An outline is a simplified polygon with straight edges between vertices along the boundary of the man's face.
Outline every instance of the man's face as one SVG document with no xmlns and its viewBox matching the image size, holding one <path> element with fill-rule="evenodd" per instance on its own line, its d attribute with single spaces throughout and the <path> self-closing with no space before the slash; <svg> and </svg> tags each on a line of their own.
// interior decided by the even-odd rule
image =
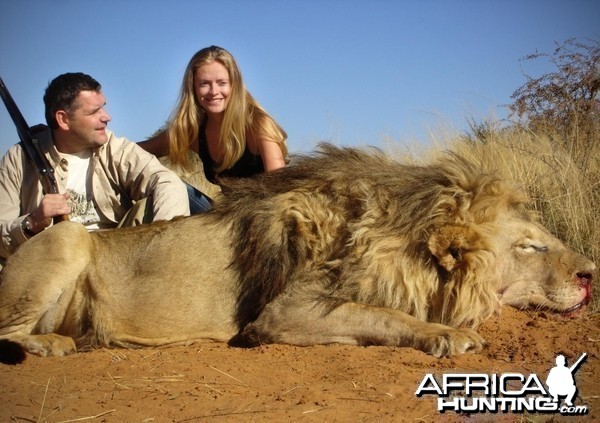
<svg viewBox="0 0 600 423">
<path fill-rule="evenodd" d="M 80 152 L 86 149 L 98 147 L 108 142 L 108 138 L 106 132 L 106 127 L 111 118 L 104 108 L 106 104 L 106 100 L 104 96 L 101 92 L 93 91 L 81 91 L 78 95 L 73 104 L 72 109 L 68 112 L 65 122 L 68 129 L 69 138 L 69 142 L 67 146 L 63 145 L 61 150 L 67 149 L 71 151 L 62 151 L 68 153 Z"/>
</svg>

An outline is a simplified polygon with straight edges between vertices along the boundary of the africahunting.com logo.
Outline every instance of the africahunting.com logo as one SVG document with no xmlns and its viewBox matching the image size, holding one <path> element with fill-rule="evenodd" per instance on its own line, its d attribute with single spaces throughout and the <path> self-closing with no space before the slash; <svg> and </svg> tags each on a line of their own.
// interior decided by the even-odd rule
<svg viewBox="0 0 600 423">
<path fill-rule="evenodd" d="M 544 384 L 540 380 L 536 374 L 525 375 L 520 373 L 486 374 L 445 374 L 436 378 L 434 374 L 426 374 L 415 392 L 416 396 L 431 395 L 437 395 L 437 410 L 442 413 L 449 411 L 460 413 L 522 413 L 526 411 L 534 413 L 559 413 L 563 415 L 587 415 L 588 409 L 586 405 L 575 405 L 573 401 L 577 393 L 574 374 L 586 359 L 588 354 L 583 353 L 575 363 L 568 368 L 564 355 L 558 355 L 555 360 L 556 366 L 550 370 Z"/>
</svg>

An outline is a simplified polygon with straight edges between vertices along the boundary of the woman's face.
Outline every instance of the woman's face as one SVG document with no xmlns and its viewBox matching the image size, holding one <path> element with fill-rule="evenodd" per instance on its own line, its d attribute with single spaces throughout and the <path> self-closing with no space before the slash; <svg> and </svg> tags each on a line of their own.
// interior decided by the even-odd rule
<svg viewBox="0 0 600 423">
<path fill-rule="evenodd" d="M 229 96 L 231 92 L 231 84 L 228 71 L 220 62 L 214 61 L 198 68 L 195 73 L 194 78 L 194 87 L 197 100 L 202 108 L 210 115 L 215 115 L 224 113 L 228 103 Z"/>
</svg>

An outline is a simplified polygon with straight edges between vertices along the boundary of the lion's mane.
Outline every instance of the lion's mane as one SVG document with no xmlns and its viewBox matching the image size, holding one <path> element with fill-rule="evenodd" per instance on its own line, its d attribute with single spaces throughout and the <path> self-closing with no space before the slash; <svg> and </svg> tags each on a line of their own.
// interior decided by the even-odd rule
<svg viewBox="0 0 600 423">
<path fill-rule="evenodd" d="M 402 310 L 423 320 L 442 323 L 455 327 L 474 327 L 497 309 L 497 300 L 491 282 L 495 275 L 490 239 L 498 227 L 496 220 L 500 213 L 518 213 L 528 219 L 532 218 L 522 205 L 527 199 L 523 191 L 492 173 L 485 173 L 465 159 L 450 153 L 430 165 L 402 164 L 373 149 L 368 151 L 322 144 L 315 154 L 295 158 L 292 166 L 276 171 L 285 177 L 266 174 L 253 181 L 235 180 L 224 181 L 224 196 L 212 213 L 233 223 L 234 265 L 240 279 L 237 320 L 241 327 L 255 319 L 267 303 L 293 283 L 293 289 L 310 292 L 316 284 L 330 290 L 331 296 L 322 299 L 324 314 L 345 301 L 363 302 Z"/>
</svg>

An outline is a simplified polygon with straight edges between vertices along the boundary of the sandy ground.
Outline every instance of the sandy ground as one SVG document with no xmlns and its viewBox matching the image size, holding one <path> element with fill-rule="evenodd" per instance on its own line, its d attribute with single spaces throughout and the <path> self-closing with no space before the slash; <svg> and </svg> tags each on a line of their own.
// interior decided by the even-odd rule
<svg viewBox="0 0 600 423">
<path fill-rule="evenodd" d="M 600 421 L 600 313 L 569 320 L 549 314 L 504 309 L 500 315 L 487 321 L 479 331 L 490 343 L 483 353 L 438 359 L 408 348 L 360 347 L 336 345 L 305 347 L 270 345 L 248 350 L 231 348 L 224 344 L 194 344 L 190 346 L 143 350 L 101 349 L 65 357 L 28 357 L 24 363 L 14 366 L 0 365 L 0 422 L 7 422 L 197 422 L 264 421 L 338 422 L 447 422 L 511 421 L 532 422 L 555 421 Z M 574 405 L 585 405 L 589 412 L 583 417 L 567 417 L 557 413 L 547 414 L 490 413 L 469 415 L 437 411 L 437 397 L 432 395 L 416 397 L 415 392 L 426 374 L 431 373 L 441 377 L 444 373 L 497 373 L 516 372 L 528 376 L 534 372 L 543 383 L 559 352 L 564 354 L 570 366 L 584 351 L 589 355 L 575 373 L 578 394 Z"/>
</svg>

